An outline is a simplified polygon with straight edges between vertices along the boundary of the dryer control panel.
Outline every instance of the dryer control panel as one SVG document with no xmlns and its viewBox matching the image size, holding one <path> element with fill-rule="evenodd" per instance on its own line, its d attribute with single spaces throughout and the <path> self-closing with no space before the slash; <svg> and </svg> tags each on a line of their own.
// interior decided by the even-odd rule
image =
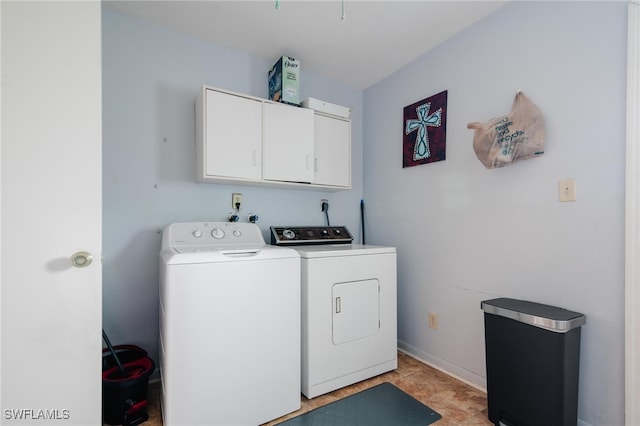
<svg viewBox="0 0 640 426">
<path fill-rule="evenodd" d="M 276 245 L 291 245 L 314 244 L 350 244 L 353 240 L 352 236 L 345 226 L 324 226 L 302 227 L 277 227 L 271 226 L 271 244 Z"/>
</svg>

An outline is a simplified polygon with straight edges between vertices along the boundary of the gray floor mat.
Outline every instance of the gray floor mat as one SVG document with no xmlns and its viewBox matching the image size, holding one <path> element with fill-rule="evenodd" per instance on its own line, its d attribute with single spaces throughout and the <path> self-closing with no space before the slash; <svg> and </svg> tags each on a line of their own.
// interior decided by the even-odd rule
<svg viewBox="0 0 640 426">
<path fill-rule="evenodd" d="M 286 421 L 279 424 L 289 426 L 426 426 L 440 419 L 442 416 L 392 384 L 387 382 L 365 390 Z"/>
</svg>

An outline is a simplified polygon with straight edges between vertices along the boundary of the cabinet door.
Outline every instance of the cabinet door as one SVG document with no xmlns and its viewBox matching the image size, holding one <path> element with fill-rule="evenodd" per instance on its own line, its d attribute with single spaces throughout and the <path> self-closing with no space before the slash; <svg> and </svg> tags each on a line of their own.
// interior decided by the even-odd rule
<svg viewBox="0 0 640 426">
<path fill-rule="evenodd" d="M 351 185 L 351 122 L 348 120 L 316 114 L 314 131 L 315 135 L 314 148 L 315 157 L 314 166 L 314 184 L 327 185 L 345 187 L 349 188 Z"/>
<path fill-rule="evenodd" d="M 204 164 L 204 177 L 224 177 L 257 180 L 261 179 L 261 144 L 262 122 L 262 102 L 252 99 L 212 90 L 206 90 L 203 158 Z"/>
<path fill-rule="evenodd" d="M 263 118 L 263 178 L 267 180 L 311 183 L 313 179 L 313 137 L 314 117 L 313 110 L 274 103 L 264 103 Z"/>
</svg>

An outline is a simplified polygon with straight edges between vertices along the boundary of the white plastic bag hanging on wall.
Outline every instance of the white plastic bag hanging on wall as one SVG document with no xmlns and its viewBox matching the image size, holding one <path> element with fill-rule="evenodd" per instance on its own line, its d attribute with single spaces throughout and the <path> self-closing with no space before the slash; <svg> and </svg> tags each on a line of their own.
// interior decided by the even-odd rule
<svg viewBox="0 0 640 426">
<path fill-rule="evenodd" d="M 544 153 L 544 118 L 540 110 L 521 92 L 517 92 L 511 111 L 508 115 L 495 118 L 486 123 L 474 122 L 467 124 L 467 129 L 474 129 L 473 147 L 477 157 L 487 169 L 491 169 L 506 166 L 518 161 L 539 156 Z"/>
</svg>

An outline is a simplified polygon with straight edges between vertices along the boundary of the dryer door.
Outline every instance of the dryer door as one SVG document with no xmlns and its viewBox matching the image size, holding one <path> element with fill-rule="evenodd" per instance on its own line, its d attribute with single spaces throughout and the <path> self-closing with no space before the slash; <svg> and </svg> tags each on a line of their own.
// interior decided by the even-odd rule
<svg viewBox="0 0 640 426">
<path fill-rule="evenodd" d="M 333 314 L 333 331 L 332 338 L 333 344 L 337 345 L 372 336 L 378 333 L 380 329 L 380 305 L 379 301 L 380 289 L 379 281 L 375 278 L 366 280 L 338 283 L 334 284 L 332 288 Z"/>
</svg>

